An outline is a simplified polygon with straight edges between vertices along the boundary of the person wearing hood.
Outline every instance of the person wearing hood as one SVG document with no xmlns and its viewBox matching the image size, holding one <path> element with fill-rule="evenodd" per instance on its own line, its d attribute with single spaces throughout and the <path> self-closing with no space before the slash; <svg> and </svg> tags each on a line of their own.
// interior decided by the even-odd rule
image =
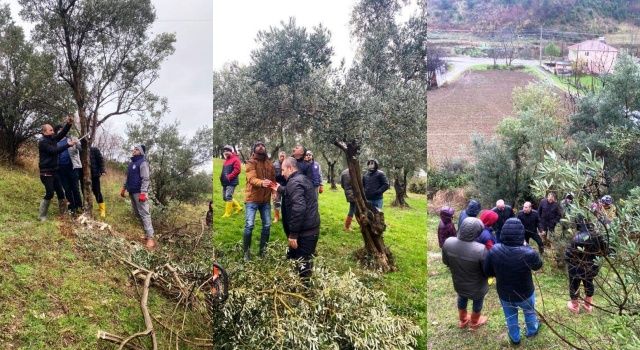
<svg viewBox="0 0 640 350">
<path fill-rule="evenodd" d="M 121 197 L 125 197 L 128 191 L 132 208 L 135 215 L 140 220 L 145 232 L 145 244 L 148 249 L 153 249 L 156 245 L 154 239 L 154 231 L 151 218 L 148 194 L 150 190 L 150 167 L 145 157 L 146 147 L 141 144 L 133 146 L 131 161 L 128 165 L 126 177 L 124 184 L 120 192 Z"/>
<path fill-rule="evenodd" d="M 539 220 L 539 216 L 537 211 L 532 209 L 532 205 L 531 202 L 525 202 L 522 210 L 518 213 L 517 217 L 522 223 L 525 229 L 525 240 L 528 245 L 531 238 L 537 243 L 540 254 L 544 254 L 544 245 L 540 236 L 538 232 Z"/>
<path fill-rule="evenodd" d="M 488 252 L 484 264 L 484 271 L 487 276 L 495 276 L 497 291 L 505 316 L 509 339 L 512 344 L 519 344 L 521 340 L 518 318 L 518 308 L 523 310 L 526 326 L 526 337 L 532 337 L 538 334 L 540 328 L 540 324 L 535 311 L 535 287 L 533 283 L 532 271 L 539 270 L 543 264 L 539 254 L 530 247 L 524 245 L 524 227 L 518 218 L 512 218 L 507 220 L 503 226 L 501 234 L 501 241 Z"/>
<path fill-rule="evenodd" d="M 452 237 L 456 237 L 456 230 L 455 226 L 452 221 L 455 211 L 454 209 L 448 206 L 443 206 L 439 212 L 440 220 L 437 233 L 438 235 L 438 239 L 439 247 L 442 249 L 444 243 L 447 238 Z"/>
<path fill-rule="evenodd" d="M 576 223 L 579 232 L 575 235 L 565 251 L 565 263 L 566 261 L 569 280 L 569 293 L 570 299 L 567 305 L 568 309 L 575 314 L 579 313 L 580 306 L 579 299 L 580 295 L 579 290 L 581 283 L 584 287 L 585 295 L 583 307 L 589 314 L 593 308 L 592 299 L 595 290 L 593 280 L 597 275 L 599 271 L 599 267 L 596 258 L 608 254 L 608 246 L 604 238 L 593 229 L 593 225 L 587 222 L 580 215 L 576 221 Z"/>
<path fill-rule="evenodd" d="M 355 197 L 351 181 L 350 173 L 348 168 L 341 173 L 340 181 L 342 189 L 343 188 L 346 200 L 349 204 L 349 208 L 348 213 L 345 219 L 343 230 L 346 231 L 352 231 L 351 226 L 353 217 L 356 212 L 356 208 Z"/>
<path fill-rule="evenodd" d="M 77 143 L 72 140 L 68 140 L 65 144 L 59 145 L 58 142 L 64 138 L 72 126 L 73 120 L 73 116 L 68 116 L 65 126 L 56 134 L 53 128 L 50 124 L 43 124 L 41 128 L 42 138 L 38 141 L 40 179 L 45 188 L 45 195 L 42 200 L 39 207 L 39 220 L 44 222 L 47 218 L 47 214 L 50 203 L 55 191 L 58 198 L 59 207 L 62 213 L 64 206 L 64 192 L 59 179 L 56 173 L 58 169 L 58 155 Z"/>
<path fill-rule="evenodd" d="M 442 262 L 449 267 L 452 276 L 454 288 L 458 296 L 457 303 L 459 314 L 458 328 L 465 328 L 468 324 L 472 331 L 487 323 L 487 317 L 481 315 L 484 298 L 488 291 L 488 280 L 482 268 L 487 251 L 484 246 L 476 241 L 484 226 L 479 219 L 471 217 L 464 220 L 456 237 L 447 238 L 442 248 Z M 471 317 L 467 312 L 467 305 L 470 298 L 473 302 Z"/>
<path fill-rule="evenodd" d="M 235 213 L 242 211 L 242 207 L 238 201 L 233 198 L 233 195 L 236 187 L 239 183 L 238 177 L 241 171 L 241 163 L 237 156 L 233 151 L 233 147 L 229 145 L 224 145 L 223 152 L 225 159 L 220 177 L 220 181 L 223 188 L 223 200 L 225 203 L 225 210 L 222 218 L 230 217 L 235 207 Z"/>
<path fill-rule="evenodd" d="M 62 147 L 67 144 L 68 139 L 75 142 L 74 146 L 67 148 L 58 155 L 58 168 L 57 173 L 65 192 L 65 196 L 69 204 L 68 209 L 71 214 L 75 214 L 83 208 L 82 197 L 79 186 L 79 179 L 77 169 L 82 170 L 82 165 L 80 159 L 80 145 L 75 138 L 66 136 L 58 141 L 58 146 Z M 53 129 L 56 134 L 63 129 L 63 126 L 58 125 Z"/>
<path fill-rule="evenodd" d="M 496 242 L 496 238 L 493 232 L 494 232 L 493 228 L 495 224 L 499 219 L 499 215 L 491 210 L 485 210 L 480 213 L 480 219 L 484 225 L 483 229 L 481 233 L 478 237 L 476 241 L 482 244 L 489 250 L 493 247 Z"/>
<path fill-rule="evenodd" d="M 367 171 L 363 176 L 362 180 L 365 193 L 365 197 L 368 202 L 379 210 L 381 211 L 383 206 L 383 193 L 389 189 L 389 182 L 385 174 L 379 168 L 378 162 L 374 159 L 367 160 Z"/>
<path fill-rule="evenodd" d="M 480 213 L 481 209 L 480 203 L 477 200 L 471 199 L 468 204 L 467 208 L 463 210 L 460 214 L 458 222 L 458 228 L 459 228 L 464 220 L 468 217 L 476 217 Z"/>
<path fill-rule="evenodd" d="M 250 248 L 256 213 L 259 210 L 262 224 L 259 251 L 259 255 L 263 256 L 265 252 L 265 248 L 270 238 L 271 214 L 271 207 L 270 203 L 272 191 L 270 187 L 275 183 L 275 171 L 273 165 L 268 158 L 265 144 L 261 141 L 257 141 L 252 148 L 252 157 L 245 164 L 246 181 L 245 194 L 245 225 L 243 235 L 243 242 L 244 260 L 247 261 L 251 259 Z"/>
<path fill-rule="evenodd" d="M 491 210 L 497 214 L 498 214 L 498 218 L 493 227 L 496 237 L 499 242 L 500 236 L 501 229 L 507 219 L 514 217 L 512 206 L 506 205 L 503 199 L 499 199 L 496 203 L 496 206 Z"/>
</svg>

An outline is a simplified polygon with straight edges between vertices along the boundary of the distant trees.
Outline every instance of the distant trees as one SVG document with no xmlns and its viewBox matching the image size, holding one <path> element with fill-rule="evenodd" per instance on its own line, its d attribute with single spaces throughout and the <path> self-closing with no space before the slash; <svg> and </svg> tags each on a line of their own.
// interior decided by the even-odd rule
<svg viewBox="0 0 640 350">
<path fill-rule="evenodd" d="M 555 43 L 551 42 L 546 46 L 545 47 L 543 51 L 544 55 L 552 57 L 561 57 L 562 55 L 560 47 L 558 47 Z"/>
</svg>

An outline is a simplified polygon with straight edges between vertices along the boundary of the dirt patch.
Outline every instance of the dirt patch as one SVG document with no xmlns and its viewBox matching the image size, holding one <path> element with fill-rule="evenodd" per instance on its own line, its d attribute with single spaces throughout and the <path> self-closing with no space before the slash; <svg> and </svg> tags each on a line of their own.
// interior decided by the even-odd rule
<svg viewBox="0 0 640 350">
<path fill-rule="evenodd" d="M 524 86 L 536 80 L 535 76 L 519 71 L 466 71 L 463 76 L 453 83 L 438 89 L 427 91 L 427 151 L 430 163 L 438 164 L 446 160 L 457 159 L 472 160 L 472 138 L 474 134 L 489 136 L 493 135 L 499 122 L 513 113 L 512 92 L 515 87 Z"/>
</svg>

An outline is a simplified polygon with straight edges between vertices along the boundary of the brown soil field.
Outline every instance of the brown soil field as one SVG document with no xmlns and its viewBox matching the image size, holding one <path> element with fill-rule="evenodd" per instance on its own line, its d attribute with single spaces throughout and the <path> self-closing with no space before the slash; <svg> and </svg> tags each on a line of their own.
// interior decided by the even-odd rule
<svg viewBox="0 0 640 350">
<path fill-rule="evenodd" d="M 448 85 L 427 92 L 427 146 L 428 162 L 435 165 L 447 160 L 460 159 L 471 160 L 473 151 L 472 138 L 475 134 L 490 137 L 495 134 L 495 128 L 502 119 L 512 114 L 513 110 L 512 99 L 512 90 L 516 87 L 525 85 L 536 80 L 535 76 L 519 71 L 467 71 L 459 79 Z"/>
</svg>

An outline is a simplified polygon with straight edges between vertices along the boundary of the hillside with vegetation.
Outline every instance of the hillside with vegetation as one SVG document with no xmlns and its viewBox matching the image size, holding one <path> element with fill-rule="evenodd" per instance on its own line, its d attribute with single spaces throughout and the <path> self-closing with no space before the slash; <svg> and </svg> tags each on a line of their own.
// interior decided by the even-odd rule
<svg viewBox="0 0 640 350">
<path fill-rule="evenodd" d="M 465 29 L 477 31 L 486 31 L 499 30 L 503 28 L 524 29 L 538 29 L 541 25 L 547 29 L 612 33 L 618 31 L 622 23 L 637 25 L 640 23 L 640 3 L 633 1 L 616 0 L 608 1 L 586 0 L 545 0 L 541 1 L 523 0 L 433 0 L 427 2 L 429 27 L 441 29 Z"/>
</svg>

